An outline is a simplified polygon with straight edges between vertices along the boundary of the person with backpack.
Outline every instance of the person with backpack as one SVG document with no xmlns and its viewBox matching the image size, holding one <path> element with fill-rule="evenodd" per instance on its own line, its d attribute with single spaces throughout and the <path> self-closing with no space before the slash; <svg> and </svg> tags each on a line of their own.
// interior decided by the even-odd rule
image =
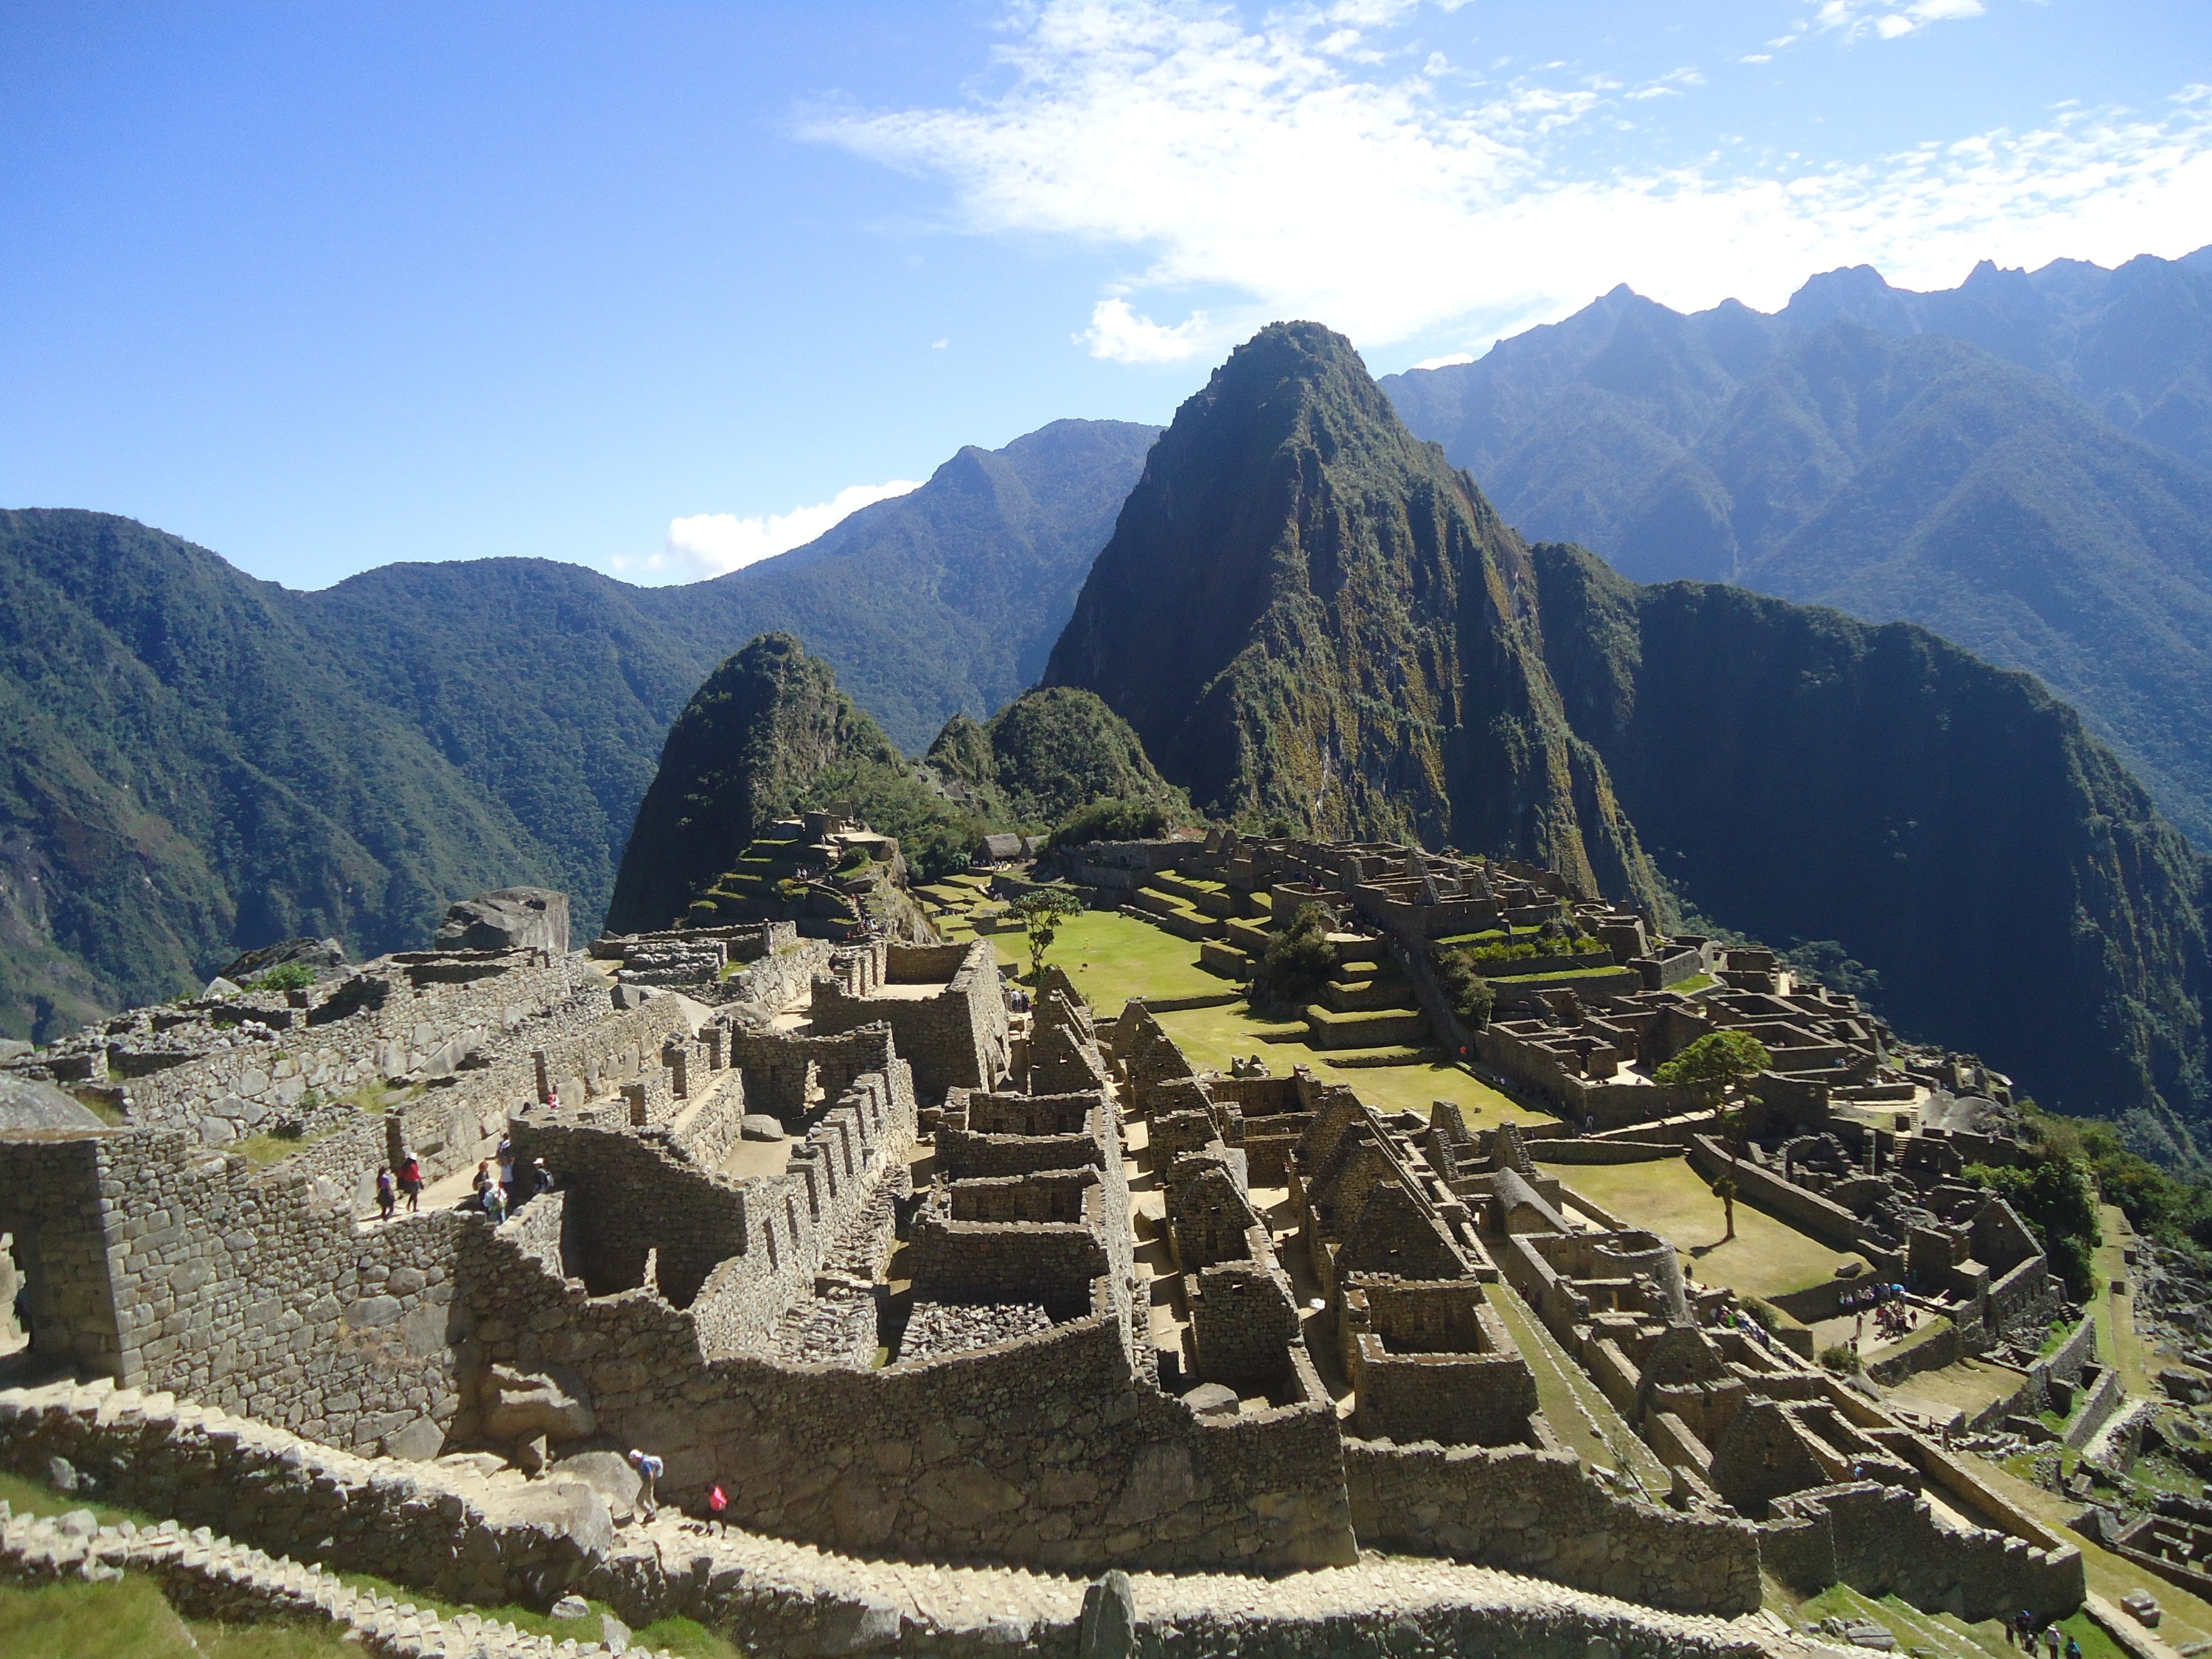
<svg viewBox="0 0 2212 1659">
<path fill-rule="evenodd" d="M 410 1152 L 404 1159 L 398 1175 L 398 1185 L 406 1200 L 408 1211 L 410 1214 L 418 1212 L 420 1197 L 425 1183 L 418 1158 Z"/>
<path fill-rule="evenodd" d="M 380 1165 L 376 1176 L 376 1194 L 381 1220 L 387 1222 L 393 1218 L 397 1195 L 394 1177 L 388 1166 Z"/>
<path fill-rule="evenodd" d="M 657 1511 L 657 1481 L 665 1471 L 664 1461 L 657 1455 L 650 1455 L 639 1449 L 631 1449 L 629 1461 L 639 1474 L 641 1485 L 637 1504 L 643 1519 L 651 1520 Z"/>
</svg>

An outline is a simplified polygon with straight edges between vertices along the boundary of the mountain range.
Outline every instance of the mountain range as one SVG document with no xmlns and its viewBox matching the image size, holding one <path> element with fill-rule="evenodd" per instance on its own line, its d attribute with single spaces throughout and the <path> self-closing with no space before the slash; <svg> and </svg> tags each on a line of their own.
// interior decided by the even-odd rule
<svg viewBox="0 0 2212 1659">
<path fill-rule="evenodd" d="M 745 823 L 828 789 L 857 794 L 925 860 L 957 860 L 979 825 L 1042 824 L 1103 791 L 1154 815 L 1181 789 L 1205 812 L 1251 827 L 1516 852 L 1562 867 L 1577 884 L 1850 965 L 1905 1031 L 1984 1051 L 2049 1103 L 2129 1117 L 2139 1145 L 2179 1152 L 2212 1114 L 2205 1076 L 2206 869 L 2152 798 L 2197 823 L 2204 713 L 2204 259 L 1977 275 L 1951 295 L 1900 295 L 1864 271 L 1819 278 L 1774 318 L 1732 305 L 1685 318 L 1625 292 L 1469 364 L 1374 382 L 1346 341 L 1311 323 L 1271 327 L 1235 354 L 1168 428 L 1063 421 L 996 451 L 962 450 L 916 492 L 863 510 L 808 547 L 713 581 L 651 590 L 543 560 L 390 566 L 311 594 L 251 580 L 211 552 L 120 518 L 55 510 L 0 516 L 0 1030 L 47 1036 L 109 1007 L 173 994 L 247 947 L 291 933 L 336 933 L 359 955 L 421 943 L 452 896 L 522 880 L 564 886 L 595 931 L 622 866 L 703 812 L 714 818 L 672 880 L 624 896 L 627 920 L 663 921 Z M 820 722 L 838 727 L 818 764 L 778 781 L 727 754 Z"/>
<path fill-rule="evenodd" d="M 1275 325 L 1236 351 L 1158 442 L 1049 662 L 1048 680 L 1093 690 L 1133 726 L 1162 772 L 1205 810 L 1249 827 L 1516 854 L 1559 867 L 1582 892 L 1630 897 L 1667 916 L 1686 900 L 1724 924 L 1775 941 L 1833 944 L 1881 979 L 1881 1007 L 1906 1031 L 1988 1054 L 2046 1103 L 2129 1116 L 2141 1141 L 2179 1152 L 2207 1112 L 2205 866 L 2107 748 L 2042 686 L 1909 624 L 1876 626 L 1718 583 L 1635 584 L 1578 547 L 1524 542 L 1436 446 L 1414 440 L 1346 340 L 1315 324 Z"/>
<path fill-rule="evenodd" d="M 0 513 L 0 1033 L 48 1036 L 123 1004 L 163 999 L 207 978 L 240 949 L 294 934 L 335 935 L 360 956 L 421 945 L 453 896 L 526 880 L 570 891 L 579 932 L 595 932 L 672 720 L 714 666 L 763 630 L 793 630 L 831 664 L 898 744 L 917 754 L 952 714 L 991 715 L 1034 681 L 1157 429 L 1124 422 L 1065 421 L 993 451 L 963 448 L 913 493 L 862 509 L 807 547 L 708 582 L 637 588 L 571 564 L 524 559 L 385 566 L 317 592 L 300 592 L 251 579 L 210 551 L 125 519 L 80 510 Z"/>
<path fill-rule="evenodd" d="M 1410 427 L 1480 479 L 1504 517 L 1532 539 L 1577 542 L 1638 580 L 1723 580 L 1876 621 L 1915 620 L 1999 664 L 2034 673 L 2072 703 L 2142 777 L 2166 811 L 2199 841 L 2212 840 L 2212 249 L 2175 261 L 2139 258 L 2114 270 L 2064 260 L 2031 273 L 1983 264 L 1957 289 L 1924 295 L 1892 289 L 1864 266 L 1817 276 L 1771 317 L 1733 302 L 1686 316 L 1619 288 L 1571 318 L 1502 342 L 1479 361 L 1391 377 L 1383 383 Z"/>
</svg>

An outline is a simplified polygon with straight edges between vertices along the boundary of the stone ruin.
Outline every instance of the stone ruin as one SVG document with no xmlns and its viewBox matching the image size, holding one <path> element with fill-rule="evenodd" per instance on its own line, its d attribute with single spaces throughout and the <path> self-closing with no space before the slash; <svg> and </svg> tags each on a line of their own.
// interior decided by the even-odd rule
<svg viewBox="0 0 2212 1659">
<path fill-rule="evenodd" d="M 1516 1136 L 1390 1112 L 1318 1078 L 1200 1072 L 1140 1002 L 1103 1020 L 1055 970 L 1015 1015 L 992 946 L 806 939 L 775 923 L 712 923 L 568 951 L 538 943 L 398 954 L 304 990 L 232 994 L 126 1016 L 12 1066 L 102 1106 L 114 1123 L 8 1129 L 0 1214 L 32 1317 L 15 1378 L 62 1372 L 252 1422 L 334 1459 L 338 1489 L 479 1515 L 484 1546 L 345 1530 L 296 1536 L 215 1449 L 167 1427 L 175 1452 L 132 1452 L 160 1413 L 113 1415 L 70 1394 L 0 1393 L 0 1465 L 36 1471 L 53 1455 L 96 1464 L 115 1501 L 166 1505 L 189 1453 L 197 1516 L 270 1547 L 484 1600 L 617 1584 L 643 1613 L 702 1605 L 694 1591 L 624 1565 L 604 1467 L 634 1445 L 665 1459 L 662 1498 L 732 1549 L 802 1545 L 864 1578 L 869 1561 L 1200 1576 L 1332 1571 L 1364 1585 L 1363 1551 L 1480 1564 L 1611 1601 L 1624 1641 L 1668 1613 L 1740 1618 L 1758 1607 L 1762 1559 L 1806 1579 L 1875 1572 L 1868 1516 L 1925 1517 L 1948 1468 L 1925 1440 L 1740 1325 L 1726 1295 L 1685 1287 L 1664 1242 L 1573 1220 Z M 1907 1592 L 1946 1605 L 2079 1601 L 2079 1554 L 1969 1528 Z M 1540 1402 L 1531 1343 L 1585 1370 L 1666 1479 L 1594 1469 Z M 497 1224 L 464 1204 L 468 1172 L 501 1141 L 555 1182 Z M 408 1152 L 432 1178 L 422 1212 L 376 1221 L 367 1182 Z M 258 1135 L 301 1145 L 266 1166 L 237 1149 Z"/>
</svg>

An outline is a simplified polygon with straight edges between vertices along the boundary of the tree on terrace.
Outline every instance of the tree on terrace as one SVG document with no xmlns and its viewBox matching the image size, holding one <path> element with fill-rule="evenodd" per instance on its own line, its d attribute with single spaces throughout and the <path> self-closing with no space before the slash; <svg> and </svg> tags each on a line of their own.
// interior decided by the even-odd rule
<svg viewBox="0 0 2212 1659">
<path fill-rule="evenodd" d="M 1716 1130 L 1728 1133 L 1730 1153 L 1730 1170 L 1715 1182 L 1712 1189 L 1723 1203 L 1726 1227 L 1724 1241 L 1735 1239 L 1734 1200 L 1738 1192 L 1743 1106 L 1737 1091 L 1741 1083 L 1771 1065 L 1771 1054 L 1754 1036 L 1741 1030 L 1723 1028 L 1703 1036 L 1657 1069 L 1656 1079 L 1662 1085 L 1702 1084 L 1715 1085 L 1714 1122 Z"/>
<path fill-rule="evenodd" d="M 1031 981 L 1040 981 L 1045 954 L 1055 939 L 1059 922 L 1081 912 L 1082 903 L 1073 890 L 1062 885 L 1046 885 L 1024 892 L 1007 907 L 1007 913 L 1022 921 L 1028 940 L 1032 963 Z"/>
</svg>

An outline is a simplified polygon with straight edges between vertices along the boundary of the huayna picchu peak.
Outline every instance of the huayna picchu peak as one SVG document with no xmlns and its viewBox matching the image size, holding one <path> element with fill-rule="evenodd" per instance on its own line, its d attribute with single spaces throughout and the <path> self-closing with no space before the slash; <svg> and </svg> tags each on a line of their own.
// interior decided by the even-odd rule
<svg viewBox="0 0 2212 1659">
<path fill-rule="evenodd" d="M 1280 821 L 1314 833 L 1508 850 L 1562 868 L 1580 888 L 1656 898 L 1649 866 L 1613 803 L 1601 764 L 1570 732 L 1529 623 L 1534 583 L 1525 547 L 1437 450 L 1409 434 L 1346 338 L 1315 324 L 1272 325 L 1236 351 L 1157 442 L 1051 657 L 1048 682 L 1094 690 L 1136 730 L 1156 763 L 1204 810 L 1256 826 Z"/>
</svg>

